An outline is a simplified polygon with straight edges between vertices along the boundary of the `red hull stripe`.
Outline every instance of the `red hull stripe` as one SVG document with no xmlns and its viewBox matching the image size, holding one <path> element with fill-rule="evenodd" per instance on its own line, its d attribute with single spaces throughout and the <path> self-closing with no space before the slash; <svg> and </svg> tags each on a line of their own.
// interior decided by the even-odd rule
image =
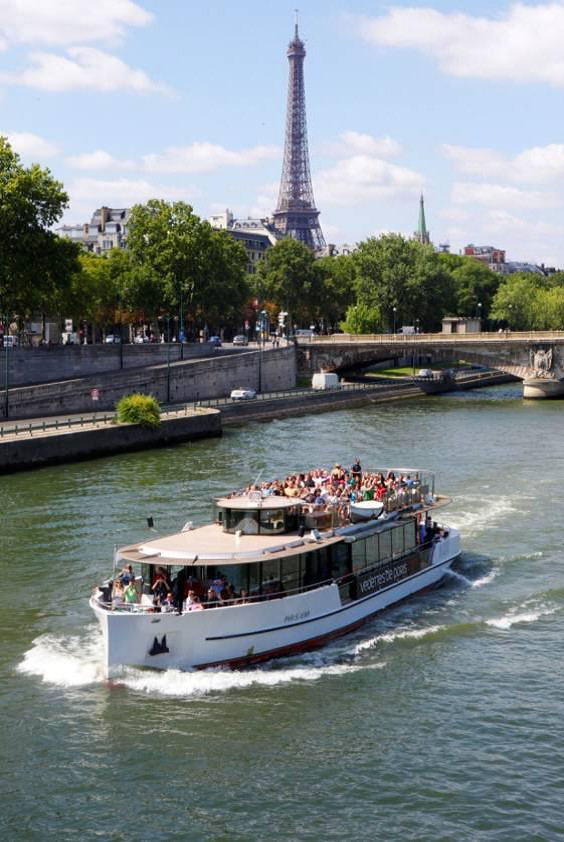
<svg viewBox="0 0 564 842">
<path fill-rule="evenodd" d="M 226 660 L 196 665 L 196 669 L 204 669 L 222 667 L 237 668 L 259 663 L 276 658 L 308 651 L 324 646 L 327 642 L 349 633 L 359 628 L 386 608 L 377 610 L 355 622 L 319 636 L 263 652 Z M 414 591 L 402 600 L 397 601 L 401 603 L 412 596 L 436 588 L 442 579 L 433 585 L 426 586 L 418 591 Z"/>
</svg>

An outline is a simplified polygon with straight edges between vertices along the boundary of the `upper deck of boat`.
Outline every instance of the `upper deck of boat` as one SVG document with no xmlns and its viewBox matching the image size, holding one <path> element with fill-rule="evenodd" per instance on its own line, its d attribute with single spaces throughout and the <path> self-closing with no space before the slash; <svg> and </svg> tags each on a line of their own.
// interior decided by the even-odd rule
<svg viewBox="0 0 564 842">
<path fill-rule="evenodd" d="M 393 511 L 388 519 L 375 518 L 361 524 L 352 522 L 349 505 L 327 506 L 320 511 L 309 511 L 310 507 L 299 500 L 275 497 L 261 498 L 254 495 L 242 495 L 231 498 L 222 498 L 216 502 L 217 507 L 225 506 L 243 513 L 256 511 L 309 510 L 304 513 L 305 527 L 280 534 L 242 534 L 238 531 L 227 532 L 219 521 L 169 535 L 123 547 L 118 552 L 118 558 L 123 561 L 156 565 L 239 564 L 286 557 L 343 541 L 347 535 L 355 532 L 376 531 L 392 528 L 399 518 L 429 511 L 447 505 L 451 500 L 443 496 L 437 496 L 415 503 L 411 501 Z"/>
</svg>

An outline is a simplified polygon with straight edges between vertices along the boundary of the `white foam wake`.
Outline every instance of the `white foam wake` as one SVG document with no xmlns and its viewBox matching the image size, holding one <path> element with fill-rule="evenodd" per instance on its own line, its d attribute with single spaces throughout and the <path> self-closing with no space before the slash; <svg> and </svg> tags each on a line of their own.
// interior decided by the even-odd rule
<svg viewBox="0 0 564 842">
<path fill-rule="evenodd" d="M 365 669 L 383 668 L 384 663 L 368 664 L 335 663 L 336 658 L 342 659 L 342 652 L 338 650 L 333 653 L 307 653 L 301 662 L 291 659 L 270 662 L 262 667 L 243 670 L 226 670 L 221 669 L 185 672 L 175 669 L 163 671 L 142 670 L 131 667 L 123 667 L 113 681 L 133 691 L 154 695 L 185 697 L 199 697 L 211 694 L 244 689 L 254 686 L 272 687 L 295 682 L 313 682 L 326 677 L 343 675 Z M 44 635 L 36 639 L 17 668 L 19 672 L 40 678 L 43 682 L 65 688 L 82 687 L 103 682 L 107 679 L 103 667 L 103 639 L 98 627 L 94 626 L 85 635 L 59 638 L 52 635 Z"/>
<path fill-rule="evenodd" d="M 471 582 L 471 586 L 474 588 L 479 588 L 489 584 L 496 578 L 499 573 L 499 570 L 494 568 L 489 573 L 482 577 Z"/>
<path fill-rule="evenodd" d="M 548 616 L 555 613 L 558 609 L 556 607 L 542 606 L 536 609 L 522 611 L 518 613 L 517 610 L 511 611 L 507 615 L 497 618 L 486 620 L 486 625 L 501 630 L 508 630 L 514 625 L 522 623 L 531 623 L 535 622 L 544 616 Z"/>
<path fill-rule="evenodd" d="M 438 625 L 415 629 L 399 629 L 395 631 L 386 632 L 369 639 L 356 644 L 351 653 L 356 656 L 366 650 L 374 647 L 381 643 L 392 643 L 396 640 L 409 639 L 413 639 L 417 640 L 444 630 L 447 627 L 443 625 Z"/>
<path fill-rule="evenodd" d="M 59 639 L 52 635 L 44 635 L 34 640 L 31 647 L 25 654 L 22 662 L 17 666 L 17 670 L 22 673 L 39 677 L 45 682 L 64 687 L 78 687 L 96 683 L 104 679 L 103 660 L 103 639 L 100 631 L 96 625 L 83 637 L 76 636 Z"/>
<path fill-rule="evenodd" d="M 484 497 L 461 498 L 456 500 L 456 505 L 464 507 L 463 511 L 455 512 L 448 517 L 448 523 L 465 534 L 473 534 L 489 530 L 497 525 L 508 516 L 523 512 L 517 507 L 518 497 L 511 498 L 506 496 Z"/>
</svg>

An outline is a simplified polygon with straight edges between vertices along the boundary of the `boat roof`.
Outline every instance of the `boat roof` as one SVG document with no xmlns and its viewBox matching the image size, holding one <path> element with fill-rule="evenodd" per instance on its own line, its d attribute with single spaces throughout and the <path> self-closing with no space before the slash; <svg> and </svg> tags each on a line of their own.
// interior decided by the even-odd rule
<svg viewBox="0 0 564 842">
<path fill-rule="evenodd" d="M 304 501 L 302 499 L 271 495 L 262 498 L 259 493 L 255 494 L 219 498 L 215 501 L 217 506 L 237 510 L 254 510 L 261 509 L 265 510 L 278 509 L 287 509 L 298 505 L 302 505 Z"/>
<path fill-rule="evenodd" d="M 302 537 L 297 533 L 278 535 L 240 535 L 224 532 L 219 524 L 213 523 L 196 528 L 121 548 L 117 554 L 119 560 L 156 565 L 179 564 L 183 565 L 214 564 L 229 565 L 276 559 L 294 555 L 298 552 L 307 552 L 321 546 L 327 546 L 344 540 L 345 536 L 338 534 L 332 530 L 319 533 L 317 540 L 311 533 Z"/>
</svg>

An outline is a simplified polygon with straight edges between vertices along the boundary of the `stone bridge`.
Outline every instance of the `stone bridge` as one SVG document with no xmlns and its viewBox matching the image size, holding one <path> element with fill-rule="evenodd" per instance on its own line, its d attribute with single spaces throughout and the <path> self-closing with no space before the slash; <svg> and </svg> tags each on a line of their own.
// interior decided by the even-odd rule
<svg viewBox="0 0 564 842">
<path fill-rule="evenodd" d="M 541 332 L 482 333 L 470 334 L 421 334 L 404 336 L 399 334 L 365 335 L 336 334 L 332 336 L 298 340 L 298 370 L 308 374 L 317 371 L 345 371 L 385 360 L 402 358 L 415 359 L 431 355 L 434 360 L 455 361 L 462 360 L 492 368 L 515 376 L 523 381 L 524 398 L 544 398 L 564 396 L 564 331 Z"/>
</svg>

